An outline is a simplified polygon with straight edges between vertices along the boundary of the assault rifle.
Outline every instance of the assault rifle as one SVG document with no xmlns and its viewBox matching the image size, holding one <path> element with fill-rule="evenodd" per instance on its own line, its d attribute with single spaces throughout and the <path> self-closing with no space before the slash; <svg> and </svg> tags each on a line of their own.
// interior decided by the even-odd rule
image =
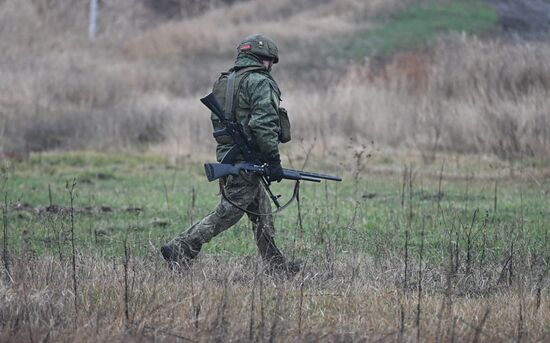
<svg viewBox="0 0 550 343">
<path fill-rule="evenodd" d="M 268 175 L 267 166 L 244 162 L 242 163 L 238 163 L 234 165 L 230 164 L 212 163 L 205 163 L 205 174 L 210 182 L 227 175 L 239 175 L 242 171 L 256 173 L 262 175 Z M 283 179 L 294 180 L 301 180 L 315 182 L 320 182 L 323 180 L 341 181 L 341 178 L 334 176 L 296 170 L 288 169 L 283 168 Z"/>
<path fill-rule="evenodd" d="M 213 134 L 215 138 L 224 134 L 232 138 L 233 145 L 230 149 L 223 157 L 221 163 L 208 163 L 204 164 L 207 180 L 212 181 L 228 175 L 238 175 L 242 172 L 248 172 L 255 173 L 261 176 L 261 181 L 272 200 L 278 209 L 282 209 L 277 197 L 273 194 L 269 187 L 270 183 L 267 178 L 268 174 L 267 166 L 260 158 L 244 133 L 242 126 L 238 122 L 228 119 L 229 113 L 225 113 L 213 93 L 211 93 L 205 97 L 199 100 L 214 113 L 224 128 L 216 130 Z M 320 182 L 323 180 L 342 181 L 341 177 L 289 169 L 283 169 L 283 179 L 299 181 L 301 180 L 315 182 Z M 246 162 L 233 164 L 240 154 Z"/>
</svg>

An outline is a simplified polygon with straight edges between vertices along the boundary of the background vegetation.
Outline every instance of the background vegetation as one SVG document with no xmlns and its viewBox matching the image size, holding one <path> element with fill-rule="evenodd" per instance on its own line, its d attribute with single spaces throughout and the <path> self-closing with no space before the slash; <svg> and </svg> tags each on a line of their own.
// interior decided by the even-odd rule
<svg viewBox="0 0 550 343">
<path fill-rule="evenodd" d="M 211 127 L 197 98 L 208 92 L 217 74 L 231 66 L 238 40 L 251 32 L 266 32 L 280 44 L 281 62 L 273 71 L 283 90 L 283 103 L 290 111 L 296 140 L 322 141 L 323 155 L 351 138 L 362 144 L 373 141 L 380 147 L 422 151 L 428 162 L 436 152 L 480 153 L 496 155 L 505 160 L 547 155 L 549 150 L 548 93 L 550 85 L 547 41 L 545 28 L 538 28 L 539 35 L 520 36 L 528 27 L 509 33 L 507 22 L 498 20 L 499 7 L 480 0 L 456 1 L 279 1 L 268 6 L 260 1 L 228 3 L 216 2 L 168 1 L 152 2 L 140 0 L 103 1 L 100 11 L 99 32 L 94 43 L 87 40 L 87 5 L 36 0 L 28 2 L 2 1 L 0 12 L 2 17 L 0 107 L 1 150 L 6 154 L 26 155 L 34 151 L 94 148 L 104 150 L 138 147 L 178 155 L 208 153 L 212 150 Z M 516 23 L 536 23 L 527 9 L 522 8 Z M 545 13 L 533 4 L 532 12 Z"/>
</svg>

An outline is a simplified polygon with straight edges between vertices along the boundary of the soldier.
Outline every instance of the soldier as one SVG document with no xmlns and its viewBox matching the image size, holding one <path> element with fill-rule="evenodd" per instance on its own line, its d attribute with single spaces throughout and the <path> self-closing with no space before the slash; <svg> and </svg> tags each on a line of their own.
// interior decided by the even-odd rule
<svg viewBox="0 0 550 343">
<path fill-rule="evenodd" d="M 241 124 L 248 139 L 267 165 L 269 174 L 268 181 L 280 181 L 283 175 L 278 144 L 290 140 L 290 128 L 286 111 L 279 107 L 281 93 L 277 84 L 270 74 L 271 67 L 279 61 L 277 45 L 265 35 L 256 34 L 248 37 L 238 45 L 238 53 L 234 67 L 220 76 L 213 86 L 213 92 L 220 103 L 225 105 L 225 111 L 231 120 L 236 120 Z M 260 177 L 254 174 L 242 174 L 238 176 L 229 176 L 219 181 L 224 190 L 224 195 L 214 211 L 192 226 L 161 248 L 162 256 L 169 262 L 172 269 L 187 264 L 197 256 L 202 246 L 214 237 L 237 223 L 246 212 L 253 225 L 254 236 L 259 253 L 272 270 L 293 273 L 298 272 L 298 266 L 286 258 L 276 246 L 274 238 L 275 233 L 271 209 L 270 201 L 260 181 Z M 217 136 L 217 160 L 220 162 L 231 146 L 232 140 L 227 136 Z M 216 116 L 212 115 L 214 129 L 220 128 L 220 124 Z"/>
</svg>

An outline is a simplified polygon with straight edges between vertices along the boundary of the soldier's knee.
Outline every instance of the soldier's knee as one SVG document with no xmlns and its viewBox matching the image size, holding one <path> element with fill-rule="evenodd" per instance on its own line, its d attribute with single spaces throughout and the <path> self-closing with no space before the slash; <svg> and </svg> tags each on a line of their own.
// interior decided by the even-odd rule
<svg viewBox="0 0 550 343">
<path fill-rule="evenodd" d="M 221 221 L 226 221 L 230 222 L 243 216 L 244 213 L 239 209 L 233 205 L 229 203 L 224 201 L 225 202 L 220 203 L 216 209 L 215 212 Z"/>
</svg>

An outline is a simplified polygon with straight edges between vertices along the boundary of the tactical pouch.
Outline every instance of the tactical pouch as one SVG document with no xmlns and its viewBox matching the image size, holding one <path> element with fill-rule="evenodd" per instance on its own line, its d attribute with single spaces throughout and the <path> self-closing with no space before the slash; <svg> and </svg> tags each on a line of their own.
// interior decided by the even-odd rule
<svg viewBox="0 0 550 343">
<path fill-rule="evenodd" d="M 291 127 L 287 112 L 285 108 L 281 107 L 280 107 L 278 112 L 280 124 L 279 140 L 281 143 L 285 143 L 291 140 Z"/>
<path fill-rule="evenodd" d="M 223 129 L 218 130 L 214 131 L 213 136 L 218 144 L 223 144 L 221 145 L 229 144 L 233 144 L 233 141 L 231 137 L 225 133 Z"/>
</svg>

